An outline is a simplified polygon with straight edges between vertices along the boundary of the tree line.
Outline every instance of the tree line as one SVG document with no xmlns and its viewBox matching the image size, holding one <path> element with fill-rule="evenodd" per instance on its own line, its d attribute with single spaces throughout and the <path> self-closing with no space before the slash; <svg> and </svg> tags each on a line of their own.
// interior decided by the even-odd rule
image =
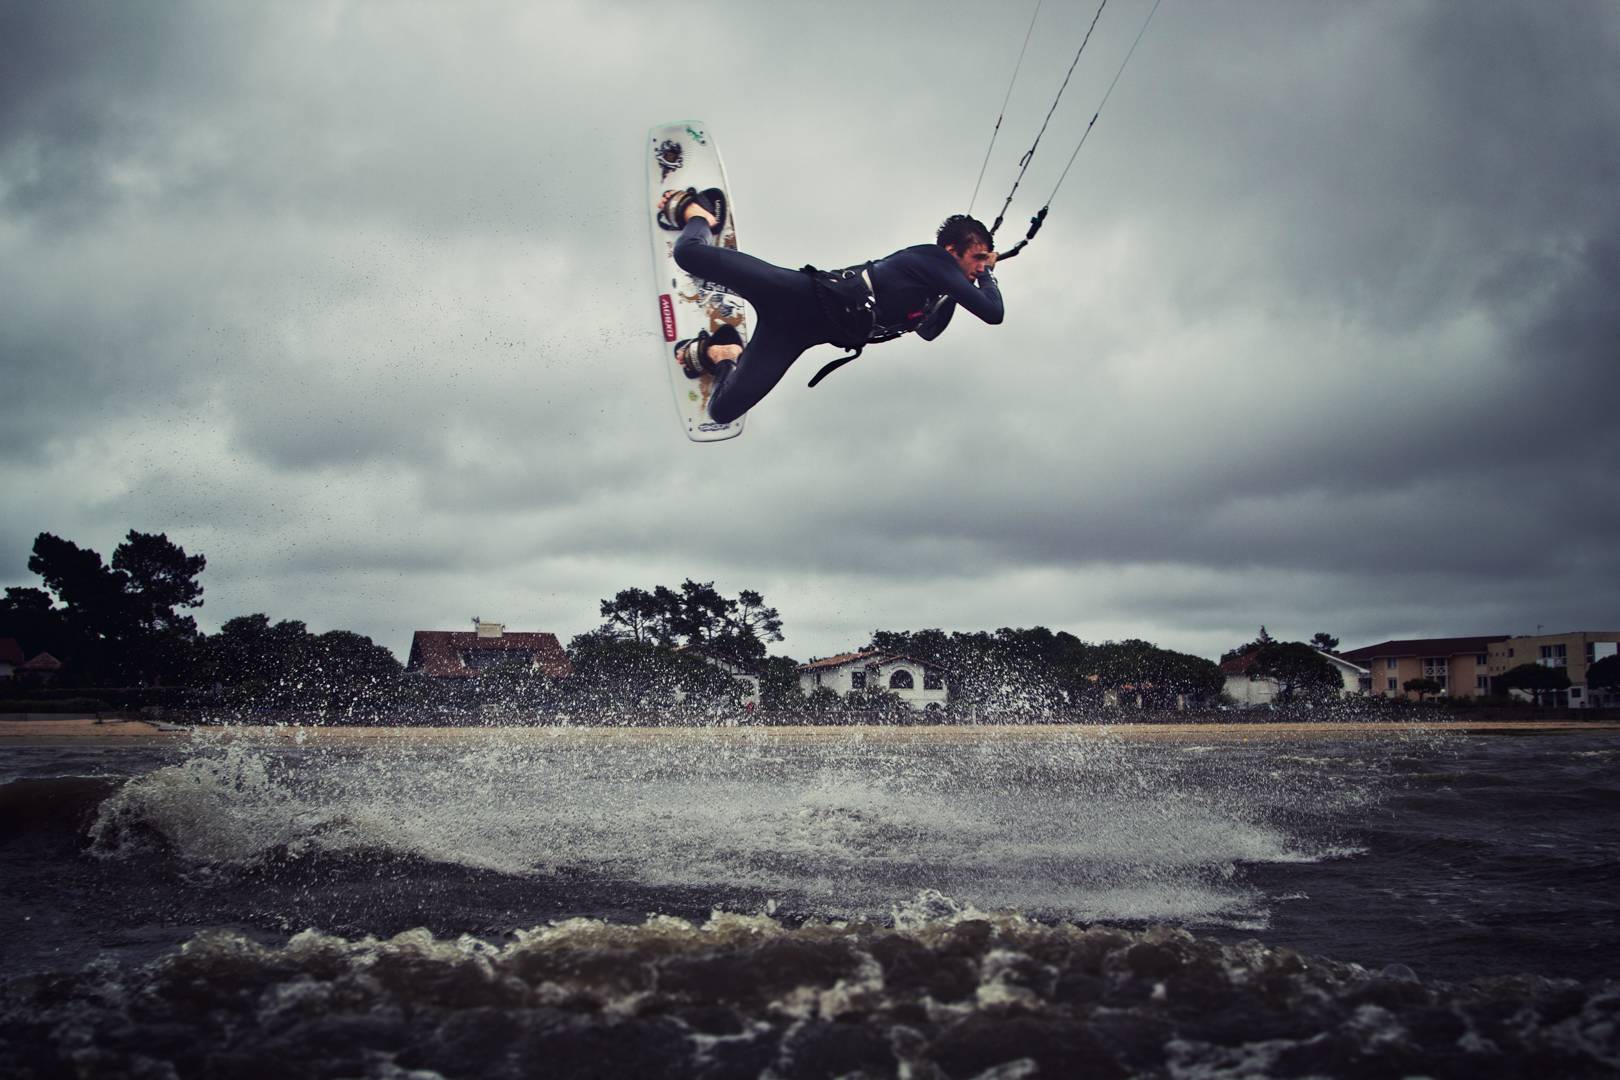
<svg viewBox="0 0 1620 1080">
<path fill-rule="evenodd" d="M 130 530 L 110 558 L 46 532 L 37 535 L 28 564 L 44 588 L 8 587 L 0 607 L 0 637 L 16 637 L 30 652 L 47 651 L 65 662 L 61 685 L 84 687 L 188 687 L 191 700 L 251 709 L 311 708 L 370 715 L 393 711 L 449 714 L 474 708 L 584 716 L 617 710 L 707 712 L 737 707 L 741 685 L 713 660 L 758 677 L 764 712 L 817 718 L 900 716 L 903 707 L 893 693 L 877 686 L 847 697 L 801 690 L 799 664 L 793 657 L 768 655 L 768 645 L 784 640 L 782 614 L 755 590 L 723 595 L 710 581 L 626 588 L 599 602 L 600 625 L 567 645 L 574 675 L 559 683 L 521 663 L 484 670 L 475 681 L 409 678 L 391 651 L 350 630 L 312 633 L 302 621 L 256 613 L 228 619 L 215 634 L 201 633 L 191 612 L 203 605 L 205 556 L 190 554 L 165 535 Z M 1157 708 L 1219 701 L 1225 681 L 1217 664 L 1135 639 L 1090 644 L 1069 633 L 1038 627 L 965 632 L 877 630 L 859 651 L 908 657 L 943 668 L 954 711 L 972 716 L 1021 716 L 1089 711 L 1111 700 Z M 1329 696 L 1341 688 L 1339 672 L 1316 651 L 1336 649 L 1338 640 L 1322 632 L 1309 643 L 1275 641 L 1262 626 L 1258 637 L 1221 658 L 1253 654 L 1252 672 L 1277 680 L 1282 701 Z M 1527 664 L 1503 681 L 1533 692 L 1552 690 L 1562 672 Z M 1599 686 L 1620 660 L 1610 658 L 1591 667 L 1592 685 Z"/>
<path fill-rule="evenodd" d="M 180 678 L 189 667 L 190 651 L 199 636 L 194 618 L 184 612 L 202 606 L 203 587 L 196 580 L 207 564 L 203 555 L 191 556 L 164 535 L 130 531 L 107 563 L 98 552 L 45 532 L 37 536 L 27 566 L 42 579 L 44 588 L 10 587 L 0 605 L 0 632 L 20 640 L 30 652 L 46 651 L 67 663 L 65 679 L 109 685 L 130 685 Z"/>
<path fill-rule="evenodd" d="M 717 592 L 712 584 L 687 580 L 679 587 L 630 588 L 600 602 L 600 627 L 573 639 L 568 649 L 576 664 L 575 678 L 591 683 L 614 683 L 631 696 L 649 698 L 682 681 L 682 662 L 696 653 L 743 668 L 760 678 L 761 708 L 767 712 L 802 714 L 824 720 L 843 715 L 862 718 L 899 717 L 906 708 L 892 692 L 875 685 L 843 697 L 824 687 L 807 694 L 801 688 L 797 659 L 766 656 L 766 643 L 783 640 L 781 615 L 757 592 L 745 590 L 732 599 Z M 1045 715 L 1095 709 L 1111 694 L 1151 707 L 1172 707 L 1179 701 L 1213 702 L 1224 684 L 1218 666 L 1203 658 L 1165 650 L 1141 640 L 1088 644 L 1069 633 L 1037 627 L 967 632 L 877 630 L 859 651 L 906 656 L 943 668 L 953 711 L 973 715 Z M 631 685 L 620 681 L 627 670 L 640 673 Z M 726 688 L 716 684 L 713 691 L 723 697 Z"/>
<path fill-rule="evenodd" d="M 69 688 L 200 688 L 223 700 L 280 705 L 374 692 L 404 671 L 391 652 L 362 635 L 344 629 L 312 634 L 301 620 L 273 621 L 261 612 L 227 620 L 214 635 L 200 632 L 190 611 L 203 606 L 204 589 L 198 579 L 208 564 L 203 554 L 193 555 L 161 533 L 151 534 L 130 530 L 108 561 L 100 553 L 49 533 L 38 534 L 27 565 L 45 587 L 9 587 L 0 603 L 0 636 L 17 638 L 30 653 L 47 652 L 65 663 L 56 684 Z"/>
<path fill-rule="evenodd" d="M 1110 700 L 1123 700 L 1150 708 L 1174 708 L 1179 702 L 1212 703 L 1218 699 L 1225 681 L 1217 665 L 1204 658 L 1164 649 L 1139 639 L 1089 644 L 1071 633 L 1038 627 L 947 633 L 939 629 L 875 632 L 862 650 L 909 657 L 944 667 L 951 696 L 960 708 L 1035 713 L 1091 708 Z"/>
<path fill-rule="evenodd" d="M 1249 657 L 1248 675 L 1274 680 L 1277 686 L 1276 701 L 1281 704 L 1305 701 L 1317 702 L 1331 700 L 1341 695 L 1344 685 L 1340 671 L 1322 653 L 1333 653 L 1339 645 L 1339 638 L 1325 632 L 1317 632 L 1309 642 L 1284 642 L 1276 640 L 1262 624 L 1256 638 L 1222 655 L 1221 663 L 1241 657 Z"/>
<path fill-rule="evenodd" d="M 302 621 L 256 613 L 227 619 L 216 633 L 201 633 L 191 612 L 203 605 L 205 559 L 162 535 L 130 531 L 108 561 L 95 551 L 49 533 L 38 534 L 28 564 L 44 587 L 9 587 L 0 606 L 0 633 L 65 660 L 61 685 L 93 688 L 157 686 L 189 689 L 189 699 L 250 710 L 300 708 L 377 713 L 393 710 L 440 713 L 479 707 L 582 716 L 612 710 L 710 712 L 737 706 L 743 688 L 716 660 L 759 678 L 763 711 L 824 719 L 899 714 L 895 695 L 876 687 L 847 699 L 802 693 L 797 660 L 768 654 L 768 646 L 783 640 L 781 613 L 754 589 L 723 595 L 710 581 L 626 588 L 599 602 L 600 625 L 568 643 L 573 676 L 559 684 L 520 664 L 487 669 L 475 680 L 449 682 L 408 678 L 390 651 L 351 630 L 312 633 Z M 1083 708 L 1122 688 L 1148 705 L 1164 704 L 1183 694 L 1204 700 L 1219 693 L 1219 672 L 1207 660 L 1161 650 L 1141 640 L 1090 646 L 1069 634 L 1039 627 L 968 633 L 876 631 L 864 649 L 915 657 L 946 668 L 952 697 L 964 710 L 1029 712 Z"/>
<path fill-rule="evenodd" d="M 783 641 L 781 615 L 757 592 L 743 589 L 734 599 L 717 592 L 712 582 L 700 583 L 687 578 L 677 590 L 659 584 L 650 590 L 632 587 L 600 602 L 599 612 L 604 621 L 597 630 L 574 639 L 577 645 L 602 640 L 672 648 L 678 646 L 698 649 L 708 655 L 745 665 L 764 660 L 768 643 Z"/>
<path fill-rule="evenodd" d="M 1222 662 L 1251 653 L 1253 658 L 1249 669 L 1253 674 L 1277 680 L 1280 701 L 1319 699 L 1337 693 L 1343 683 L 1338 671 L 1319 653 L 1336 651 L 1340 639 L 1326 633 L 1316 633 L 1310 642 L 1277 642 L 1262 625 L 1257 638 L 1222 656 Z M 1529 695 L 1537 706 L 1542 705 L 1543 697 L 1568 690 L 1572 684 L 1565 670 L 1527 661 L 1508 670 L 1494 680 L 1493 691 L 1505 697 L 1515 690 Z M 1620 690 L 1620 655 L 1596 659 L 1587 669 L 1587 687 L 1599 690 Z M 1420 701 L 1441 694 L 1447 687 L 1437 678 L 1422 676 L 1405 680 L 1400 688 Z"/>
<path fill-rule="evenodd" d="M 575 639 L 568 648 L 575 675 L 561 682 L 539 675 L 527 662 L 495 666 L 466 681 L 412 678 L 392 652 L 363 635 L 342 629 L 313 634 L 304 622 L 256 613 L 227 619 L 216 633 L 201 633 L 191 612 L 203 605 L 205 559 L 160 534 L 130 530 L 107 561 L 99 552 L 46 532 L 37 536 L 27 565 L 43 587 L 8 587 L 0 604 L 0 637 L 15 637 L 29 654 L 48 652 L 65 664 L 53 681 L 58 692 L 83 691 L 85 700 L 218 705 L 250 712 L 294 709 L 355 716 L 398 714 L 444 719 L 484 711 L 588 716 L 610 710 L 710 710 L 736 704 L 740 686 L 702 656 L 725 659 L 742 667 L 783 665 L 765 656 L 767 643 L 781 641 L 782 616 L 754 591 L 723 597 L 711 584 L 686 580 L 679 588 L 628 589 L 601 603 L 602 627 Z"/>
</svg>

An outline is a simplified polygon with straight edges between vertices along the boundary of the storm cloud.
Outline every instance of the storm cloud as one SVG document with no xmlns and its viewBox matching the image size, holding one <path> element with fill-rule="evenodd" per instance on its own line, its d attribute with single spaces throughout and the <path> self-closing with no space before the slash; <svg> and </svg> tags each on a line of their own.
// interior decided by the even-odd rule
<svg viewBox="0 0 1620 1080">
<path fill-rule="evenodd" d="M 0 3 L 0 469 L 0 583 L 35 584 L 25 565 L 34 534 L 48 530 L 109 553 L 128 528 L 162 532 L 209 559 L 204 627 L 253 611 L 366 633 L 403 655 L 412 629 L 459 626 L 472 614 L 568 636 L 593 627 L 602 596 L 688 577 L 763 592 L 786 619 L 784 651 L 803 658 L 858 646 L 872 629 L 1046 624 L 1091 639 L 1133 636 L 1212 657 L 1267 627 L 1283 638 L 1330 630 L 1351 647 L 1387 638 L 1613 627 L 1620 619 L 1620 575 L 1614 575 L 1620 376 L 1620 10 L 1608 3 L 1189 4 L 1166 0 L 1096 123 L 1035 244 L 999 272 L 1009 317 L 994 328 L 960 314 L 940 341 L 886 344 L 811 392 L 803 384 L 832 351 L 809 353 L 728 444 L 688 445 L 672 418 L 649 276 L 642 137 L 655 122 L 701 116 L 724 148 L 743 247 L 779 265 L 846 265 L 922 241 L 969 197 L 1033 3 L 745 4 L 690 40 L 672 31 L 667 6 L 625 3 L 146 5 Z M 974 210 L 993 218 L 1095 9 L 1045 5 Z M 1151 4 L 1110 3 L 1008 217 L 1007 239 L 1050 193 Z"/>
</svg>

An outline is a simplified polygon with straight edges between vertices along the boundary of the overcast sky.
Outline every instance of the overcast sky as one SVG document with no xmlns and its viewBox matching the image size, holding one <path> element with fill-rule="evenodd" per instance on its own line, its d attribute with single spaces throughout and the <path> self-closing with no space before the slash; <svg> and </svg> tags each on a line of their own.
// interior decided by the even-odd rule
<svg viewBox="0 0 1620 1080">
<path fill-rule="evenodd" d="M 127 529 L 162 533 L 208 560 L 203 628 L 252 611 L 366 633 L 404 657 L 413 629 L 463 628 L 474 615 L 569 638 L 598 624 L 597 603 L 622 588 L 711 579 L 722 592 L 760 589 L 786 620 L 781 652 L 803 659 L 859 646 L 872 630 L 1049 625 L 1092 641 L 1133 637 L 1211 657 L 1254 636 L 1339 635 L 1346 649 L 1390 638 L 1620 627 L 1620 77 L 1620 3 L 1163 2 L 1031 248 L 999 273 L 1009 314 L 999 328 L 959 315 L 941 340 L 886 343 L 811 392 L 803 385 L 833 350 L 808 353 L 730 443 L 688 444 L 670 403 L 648 254 L 644 133 L 664 120 L 706 120 L 726 159 L 742 247 L 779 265 L 846 265 L 931 239 L 938 220 L 966 208 L 1034 2 L 743 2 L 706 27 L 701 10 L 640 3 L 0 3 L 0 585 L 39 584 L 25 567 L 34 535 L 47 530 L 110 555 Z M 1110 0 L 1008 218 L 1007 245 L 1049 193 L 1152 2 Z M 975 211 L 993 218 L 1096 7 L 1046 0 Z"/>
</svg>

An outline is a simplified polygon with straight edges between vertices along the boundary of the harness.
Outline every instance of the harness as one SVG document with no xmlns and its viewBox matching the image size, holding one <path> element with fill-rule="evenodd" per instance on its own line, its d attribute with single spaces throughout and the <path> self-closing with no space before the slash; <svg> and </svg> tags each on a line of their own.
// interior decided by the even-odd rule
<svg viewBox="0 0 1620 1080">
<path fill-rule="evenodd" d="M 834 371 L 862 355 L 867 345 L 890 341 L 914 330 L 937 308 L 943 297 L 937 297 L 920 311 L 912 312 L 899 322 L 884 324 L 878 323 L 875 296 L 870 274 L 873 263 L 869 262 L 837 270 L 820 270 L 812 265 L 803 266 L 800 271 L 810 277 L 816 297 L 830 332 L 829 342 L 848 351 L 848 355 L 827 362 L 807 384 L 812 388 Z"/>
</svg>

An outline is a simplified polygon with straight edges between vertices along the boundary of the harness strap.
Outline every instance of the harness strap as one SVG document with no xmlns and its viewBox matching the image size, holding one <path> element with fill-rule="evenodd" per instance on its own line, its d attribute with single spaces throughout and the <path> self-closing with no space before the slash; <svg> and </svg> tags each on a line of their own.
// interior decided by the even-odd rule
<svg viewBox="0 0 1620 1080">
<path fill-rule="evenodd" d="M 826 363 L 807 384 L 812 388 L 833 372 L 861 356 L 867 345 L 892 340 L 914 329 L 917 318 L 931 313 L 938 305 L 938 298 L 921 312 L 913 312 L 905 324 L 883 325 L 876 324 L 876 300 L 870 272 L 872 263 L 867 263 L 860 266 L 831 271 L 821 271 L 811 265 L 801 268 L 814 282 L 817 299 L 830 328 L 839 335 L 832 343 L 846 350 L 848 354 Z"/>
<path fill-rule="evenodd" d="M 834 339 L 833 343 L 847 350 L 848 354 L 824 365 L 808 384 L 812 388 L 835 370 L 860 356 L 875 327 L 875 294 L 869 275 L 869 264 L 840 270 L 822 271 L 809 264 L 800 269 L 812 279 L 816 297 Z"/>
<path fill-rule="evenodd" d="M 858 358 L 864 350 L 864 346 L 854 350 L 847 355 L 835 359 L 824 365 L 808 383 L 808 388 L 813 388 L 826 377 L 843 366 Z"/>
</svg>

